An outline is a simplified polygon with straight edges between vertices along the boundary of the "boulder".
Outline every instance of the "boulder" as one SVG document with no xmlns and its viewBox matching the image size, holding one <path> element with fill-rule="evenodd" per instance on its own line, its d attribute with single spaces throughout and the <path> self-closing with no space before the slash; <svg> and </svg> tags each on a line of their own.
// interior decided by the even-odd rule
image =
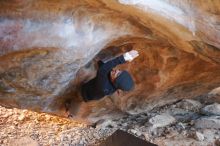
<svg viewBox="0 0 220 146">
<path fill-rule="evenodd" d="M 210 105 L 208 105 L 203 108 L 202 108 L 201 112 L 206 115 L 215 115 L 220 116 L 220 104 L 216 103 Z"/>
<path fill-rule="evenodd" d="M 190 99 L 185 99 L 181 101 L 176 104 L 176 107 L 192 111 L 199 111 L 202 106 L 202 104 L 198 101 Z"/>
<path fill-rule="evenodd" d="M 208 93 L 208 97 L 209 101 L 213 102 L 217 102 L 220 103 L 220 87 L 216 87 L 218 88 L 215 88 Z"/>
<path fill-rule="evenodd" d="M 133 134 L 138 136 L 139 138 L 142 134 L 143 133 L 138 130 L 138 129 L 130 129 L 130 132 Z"/>
<path fill-rule="evenodd" d="M 174 117 L 168 114 L 162 114 L 160 115 L 156 115 L 156 116 L 149 119 L 149 123 L 151 124 L 153 128 L 164 127 L 169 125 L 175 122 L 176 120 Z"/>
<path fill-rule="evenodd" d="M 204 135 L 201 133 L 196 131 L 194 134 L 194 138 L 199 141 L 203 141 L 204 139 Z"/>
<path fill-rule="evenodd" d="M 203 129 L 202 133 L 203 133 L 204 136 L 206 141 L 212 142 L 216 140 L 214 139 L 218 139 L 216 136 L 220 135 L 219 134 L 218 130 L 219 131 L 218 129 Z"/>
<path fill-rule="evenodd" d="M 96 128 L 99 129 L 112 128 L 117 128 L 117 123 L 111 120 L 108 120 L 108 119 L 100 123 L 97 123 Z"/>
<path fill-rule="evenodd" d="M 193 120 L 197 119 L 200 115 L 198 113 L 190 111 L 180 108 L 171 108 L 170 110 L 169 108 L 169 113 L 174 117 L 175 117 L 176 120 L 182 122 L 191 122 L 189 121 Z"/>
<path fill-rule="evenodd" d="M 198 118 L 195 122 L 195 127 L 197 128 L 201 128 L 203 129 L 208 128 L 219 129 L 220 127 L 220 116 L 211 116 L 209 117 L 203 117 L 199 119 Z"/>
<path fill-rule="evenodd" d="M 35 140 L 34 140 L 29 137 L 24 137 L 17 139 L 9 142 L 9 145 L 14 146 L 39 146 L 38 142 Z"/>
</svg>

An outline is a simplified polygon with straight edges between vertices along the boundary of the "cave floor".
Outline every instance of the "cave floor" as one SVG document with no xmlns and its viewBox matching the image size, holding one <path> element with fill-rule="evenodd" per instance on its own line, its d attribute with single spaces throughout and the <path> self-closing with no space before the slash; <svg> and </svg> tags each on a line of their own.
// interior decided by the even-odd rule
<svg viewBox="0 0 220 146">
<path fill-rule="evenodd" d="M 201 103 L 198 101 L 190 99 L 184 99 L 175 103 L 156 108 L 147 113 L 143 113 L 136 115 L 126 115 L 119 119 L 107 120 L 99 122 L 92 126 L 88 126 L 88 125 L 67 119 L 42 113 L 38 113 L 26 110 L 16 109 L 17 108 L 9 109 L 0 106 L 0 145 L 4 146 L 7 145 L 20 145 L 24 146 L 26 145 L 30 146 L 41 145 L 77 145 L 75 146 L 84 145 L 97 145 L 118 129 L 126 131 L 140 138 L 162 146 L 175 145 L 185 145 L 183 146 L 192 145 L 198 146 L 205 145 L 220 145 L 220 118 L 219 113 L 220 104 L 216 103 L 207 103 Z M 217 115 L 208 115 L 213 112 Z M 212 108 L 204 108 L 208 106 L 212 106 Z M 208 122 L 211 120 L 211 124 Z"/>
</svg>

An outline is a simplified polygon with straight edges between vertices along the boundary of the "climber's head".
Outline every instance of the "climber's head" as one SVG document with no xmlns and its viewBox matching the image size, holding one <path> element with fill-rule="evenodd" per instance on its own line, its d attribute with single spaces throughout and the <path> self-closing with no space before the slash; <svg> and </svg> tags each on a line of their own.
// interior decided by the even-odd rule
<svg viewBox="0 0 220 146">
<path fill-rule="evenodd" d="M 132 78 L 128 72 L 126 71 L 122 71 L 118 69 L 114 70 L 114 68 L 111 72 L 111 80 L 116 88 L 119 89 L 120 89 L 124 91 L 128 91 L 132 90 L 132 89 L 134 86 L 134 82 Z"/>
</svg>

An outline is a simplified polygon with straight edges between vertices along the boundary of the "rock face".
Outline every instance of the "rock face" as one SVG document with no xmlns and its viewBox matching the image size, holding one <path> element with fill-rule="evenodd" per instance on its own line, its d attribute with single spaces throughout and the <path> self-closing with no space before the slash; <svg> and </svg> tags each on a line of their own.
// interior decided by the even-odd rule
<svg viewBox="0 0 220 146">
<path fill-rule="evenodd" d="M 39 146 L 39 144 L 35 141 L 33 140 L 29 137 L 24 137 L 20 139 L 17 139 L 9 144 L 9 145 L 24 146 Z"/>
<path fill-rule="evenodd" d="M 202 109 L 202 113 L 206 114 L 207 115 L 216 115 L 220 116 L 220 104 L 216 103 L 215 103 L 211 105 L 208 105 Z"/>
<path fill-rule="evenodd" d="M 199 96 L 206 97 L 205 95 L 212 91 L 220 86 L 220 33 L 219 24 L 220 2 L 216 1 L 202 2 L 198 0 L 191 2 L 187 0 L 156 0 L 152 3 L 147 0 L 140 1 L 130 0 L 109 1 L 103 0 L 65 1 L 67 2 L 44 0 L 29 0 L 25 1 L 13 0 L 11 1 L 0 1 L 0 105 L 7 107 L 15 107 L 29 109 L 40 112 L 45 112 L 63 116 L 64 110 L 64 102 L 71 99 L 73 104 L 77 107 L 73 117 L 95 121 L 105 118 L 120 116 L 124 112 L 135 114 L 184 98 L 190 98 Z M 131 49 L 135 49 L 139 51 L 140 55 L 135 61 L 120 66 L 120 68 L 128 70 L 132 75 L 136 84 L 135 90 L 129 93 L 125 93 L 120 97 L 113 95 L 109 98 L 105 98 L 101 100 L 80 105 L 82 101 L 78 93 L 80 84 L 94 77 L 97 69 L 96 62 L 100 59 L 109 58 Z M 119 46 L 115 50 L 112 46 Z M 215 100 L 219 101 L 219 95 Z"/>
<path fill-rule="evenodd" d="M 220 131 L 217 127 L 219 124 L 217 117 L 211 117 L 208 120 L 206 115 L 200 114 L 200 111 L 195 111 L 198 116 L 187 116 L 187 121 L 181 120 L 186 118 L 187 112 L 191 113 L 193 112 L 186 109 L 184 113 L 179 110 L 175 107 L 185 101 L 184 99 L 173 104 L 168 104 L 161 107 L 157 107 L 152 110 L 135 115 L 128 114 L 118 119 L 102 120 L 90 126 L 66 118 L 62 118 L 44 113 L 39 113 L 28 110 L 17 109 L 15 108 L 11 109 L 5 108 L 0 106 L 0 124 L 5 126 L 0 127 L 0 142 L 1 146 L 10 145 L 24 145 L 27 143 L 30 145 L 37 142 L 40 145 L 90 145 L 95 146 L 100 144 L 105 139 L 119 129 L 134 135 L 144 140 L 146 140 L 161 146 L 181 145 L 186 146 L 196 146 L 219 145 Z M 199 103 L 195 99 L 192 103 Z M 179 119 L 175 114 L 178 113 L 183 113 L 178 115 Z M 171 115 L 175 115 L 175 119 L 171 116 Z M 20 117 L 24 117 L 21 121 Z M 203 103 L 202 106 L 206 106 Z"/>
<path fill-rule="evenodd" d="M 199 132 L 195 132 L 195 136 L 194 134 L 195 139 L 197 139 L 199 141 L 203 141 L 204 139 L 204 135 L 203 134 Z"/>
<path fill-rule="evenodd" d="M 178 108 L 184 109 L 192 111 L 196 111 L 200 110 L 200 109 L 202 106 L 200 102 L 193 100 L 186 99 L 180 102 L 176 105 Z"/>
<path fill-rule="evenodd" d="M 204 117 L 197 120 L 196 119 L 195 126 L 197 128 L 208 128 L 219 129 L 220 127 L 220 117 L 218 116 L 212 116 L 210 117 Z"/>
<path fill-rule="evenodd" d="M 149 121 L 151 125 L 152 123 L 153 128 L 162 127 L 164 127 L 171 124 L 175 122 L 175 118 L 168 114 L 161 114 L 163 115 L 158 115 L 154 117 L 152 117 Z"/>
</svg>

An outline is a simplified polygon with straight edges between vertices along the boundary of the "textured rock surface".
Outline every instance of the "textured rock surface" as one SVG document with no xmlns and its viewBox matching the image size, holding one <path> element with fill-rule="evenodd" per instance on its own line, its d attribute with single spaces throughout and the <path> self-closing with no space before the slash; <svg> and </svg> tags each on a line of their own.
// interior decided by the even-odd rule
<svg viewBox="0 0 220 146">
<path fill-rule="evenodd" d="M 163 115 L 156 115 L 156 116 L 151 118 L 149 121 L 150 124 L 152 124 L 153 128 L 164 127 L 173 123 L 176 121 L 175 118 L 170 115 L 166 114 L 161 114 Z"/>
<path fill-rule="evenodd" d="M 199 141 L 203 141 L 204 139 L 204 135 L 203 134 L 199 132 L 195 132 L 194 134 L 194 138 Z"/>
<path fill-rule="evenodd" d="M 203 113 L 207 115 L 216 115 L 220 116 L 220 104 L 216 103 L 213 103 L 215 104 L 205 106 L 202 110 L 202 114 Z"/>
<path fill-rule="evenodd" d="M 38 142 L 36 141 L 35 141 L 29 137 L 21 137 L 23 138 L 12 140 L 13 141 L 9 142 L 9 145 L 18 146 L 39 146 Z"/>
<path fill-rule="evenodd" d="M 216 1 L 205 2 L 197 0 L 192 1 L 184 0 L 156 0 L 152 3 L 147 0 L 123 0 L 115 1 L 99 0 L 69 1 L 31 0 L 24 1 L 14 0 L 8 1 L 2 0 L 0 6 L 0 104 L 7 107 L 15 107 L 29 109 L 36 111 L 56 114 L 62 116 L 64 115 L 64 101 L 71 98 L 76 108 L 75 118 L 86 118 L 92 121 L 96 121 L 104 118 L 117 117 L 126 112 L 131 114 L 135 114 L 152 109 L 154 107 L 162 105 L 184 98 L 190 98 L 205 95 L 214 89 L 220 86 L 220 35 L 219 24 L 220 2 Z M 135 79 L 136 87 L 134 91 L 129 93 L 125 93 L 119 97 L 112 95 L 111 100 L 107 98 L 78 106 L 82 99 L 78 95 L 79 86 L 82 81 L 90 80 L 95 74 L 97 60 L 114 56 L 131 49 L 137 49 L 140 53 L 140 57 L 132 63 L 123 65 L 120 67 L 129 70 Z M 119 46 L 119 50 L 111 49 L 113 45 Z"/>
<path fill-rule="evenodd" d="M 194 100 L 186 99 L 184 100 L 183 100 L 176 105 L 179 109 L 180 108 L 192 111 L 199 111 L 202 106 L 203 105 L 199 102 Z"/>
<path fill-rule="evenodd" d="M 49 115 L 44 113 L 38 113 L 26 110 L 22 110 L 14 108 L 12 109 L 8 109 L 0 106 L 0 145 L 3 146 L 33 146 L 38 144 L 43 146 L 48 145 L 57 145 L 62 142 L 61 141 L 62 136 L 62 132 L 67 131 L 74 128 L 81 128 L 86 127 L 86 125 L 81 123 L 78 123 L 69 119 L 62 118 L 54 116 Z M 19 119 L 20 115 L 21 116 L 25 117 L 23 119 Z"/>
<path fill-rule="evenodd" d="M 174 104 L 169 104 L 162 107 L 158 107 L 154 109 L 147 112 L 135 115 L 125 115 L 121 118 L 112 120 L 103 120 L 91 126 L 83 124 L 77 123 L 68 119 L 30 111 L 17 109 L 7 109 L 0 106 L 0 146 L 7 146 L 11 144 L 21 144 L 25 145 L 26 142 L 29 141 L 29 145 L 32 143 L 37 143 L 44 146 L 51 145 L 77 145 L 94 146 L 99 144 L 99 143 L 118 129 L 128 132 L 144 140 L 150 141 L 161 146 L 180 146 L 178 145 L 187 146 L 208 146 L 206 145 L 214 146 L 215 144 L 218 146 L 220 135 L 220 129 L 210 129 L 210 127 L 206 127 L 204 126 L 198 129 L 195 128 L 194 117 L 189 118 L 188 121 L 182 121 L 177 118 L 175 123 L 168 125 L 163 125 L 163 127 L 155 127 L 151 124 L 149 124 L 152 118 L 155 118 L 155 115 L 164 115 L 164 111 L 169 111 L 171 115 L 176 108 L 172 107 L 180 103 L 178 102 Z M 200 116 L 196 119 L 205 118 L 207 116 L 197 113 Z M 183 117 L 179 119 L 183 119 L 185 115 L 178 115 Z M 21 121 L 19 118 L 20 116 L 24 117 Z"/>
<path fill-rule="evenodd" d="M 219 129 L 220 127 L 220 116 L 212 116 L 208 117 L 204 117 L 196 120 L 195 123 L 195 127 L 198 128 L 208 128 Z"/>
</svg>

